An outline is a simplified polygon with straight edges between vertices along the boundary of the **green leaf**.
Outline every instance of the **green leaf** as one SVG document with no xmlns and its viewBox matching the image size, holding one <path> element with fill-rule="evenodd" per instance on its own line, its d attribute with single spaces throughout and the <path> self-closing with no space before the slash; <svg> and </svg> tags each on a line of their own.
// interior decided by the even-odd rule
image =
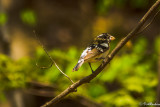
<svg viewBox="0 0 160 107">
<path fill-rule="evenodd" d="M 88 89 L 88 94 L 93 97 L 95 98 L 100 96 L 106 93 L 106 89 L 101 85 L 97 84 L 92 84 Z"/>
<path fill-rule="evenodd" d="M 149 2 L 149 0 L 131 0 L 131 5 L 136 8 L 143 8 L 147 6 Z"/>
<path fill-rule="evenodd" d="M 7 21 L 7 15 L 4 13 L 0 13 L 0 25 L 4 25 Z"/>
<path fill-rule="evenodd" d="M 127 89 L 127 90 L 132 91 L 134 91 L 140 93 L 144 92 L 143 83 L 144 82 L 139 82 L 143 80 L 137 77 L 131 77 L 127 79 L 124 80 L 126 81 L 123 81 L 124 87 L 128 88 Z"/>
<path fill-rule="evenodd" d="M 144 38 L 142 38 L 138 40 L 135 44 L 133 48 L 133 53 L 137 54 L 142 56 L 145 51 L 147 47 L 147 40 Z"/>
<path fill-rule="evenodd" d="M 36 23 L 36 15 L 34 11 L 29 9 L 27 9 L 21 12 L 21 18 L 23 22 L 29 25 L 34 26 Z"/>
<path fill-rule="evenodd" d="M 155 47 L 155 51 L 158 53 L 160 53 L 160 36 L 159 34 L 155 40 L 155 45 L 154 43 Z"/>
</svg>

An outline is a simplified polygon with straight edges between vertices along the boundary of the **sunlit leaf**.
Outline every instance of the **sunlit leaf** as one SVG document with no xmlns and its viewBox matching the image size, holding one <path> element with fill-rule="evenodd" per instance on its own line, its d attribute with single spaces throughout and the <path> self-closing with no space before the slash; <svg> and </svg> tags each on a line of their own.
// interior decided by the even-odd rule
<svg viewBox="0 0 160 107">
<path fill-rule="evenodd" d="M 91 85 L 88 89 L 88 94 L 93 97 L 95 98 L 101 95 L 105 94 L 106 90 L 105 89 L 102 85 L 96 84 Z"/>
<path fill-rule="evenodd" d="M 21 14 L 21 18 L 23 22 L 29 25 L 30 25 L 34 26 L 36 23 L 36 16 L 34 11 L 29 9 L 22 11 Z"/>
<path fill-rule="evenodd" d="M 142 38 L 137 41 L 136 42 L 134 45 L 133 52 L 139 55 L 143 55 L 144 51 L 146 50 L 147 44 L 147 40 L 144 38 Z"/>
<path fill-rule="evenodd" d="M 155 40 L 155 49 L 157 53 L 160 53 L 160 46 L 159 48 L 160 44 L 160 34 Z"/>
<path fill-rule="evenodd" d="M 7 15 L 4 13 L 0 13 L 0 25 L 4 25 L 7 21 Z"/>
</svg>

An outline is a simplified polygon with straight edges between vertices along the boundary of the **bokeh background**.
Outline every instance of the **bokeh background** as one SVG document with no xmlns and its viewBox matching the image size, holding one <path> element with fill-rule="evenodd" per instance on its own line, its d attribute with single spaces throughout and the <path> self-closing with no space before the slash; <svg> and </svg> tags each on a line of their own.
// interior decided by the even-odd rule
<svg viewBox="0 0 160 107">
<path fill-rule="evenodd" d="M 108 32 L 117 38 L 111 44 L 111 51 L 115 46 L 134 27 L 149 8 L 157 0 L 0 0 L 0 107 L 38 107 L 51 99 L 68 87 L 71 83 L 66 77 L 59 72 L 55 65 L 48 69 L 41 69 L 36 66 L 36 62 L 40 66 L 50 66 L 50 60 L 38 42 L 33 31 L 35 31 L 38 37 L 48 52 L 56 62 L 61 69 L 74 81 L 76 81 L 92 73 L 87 63 L 85 64 L 76 72 L 72 72 L 73 67 L 75 66 L 84 48 L 90 43 L 93 38 L 102 33 Z M 78 91 L 69 95 L 53 107 L 123 107 L 135 107 L 145 102 L 160 103 L 160 90 L 159 86 L 160 74 L 160 14 L 158 14 L 152 24 L 143 32 L 134 38 L 125 45 L 106 68 L 93 80 L 88 84 L 83 85 L 77 89 Z M 96 63 L 92 65 L 94 70 L 98 67 L 100 63 Z"/>
</svg>

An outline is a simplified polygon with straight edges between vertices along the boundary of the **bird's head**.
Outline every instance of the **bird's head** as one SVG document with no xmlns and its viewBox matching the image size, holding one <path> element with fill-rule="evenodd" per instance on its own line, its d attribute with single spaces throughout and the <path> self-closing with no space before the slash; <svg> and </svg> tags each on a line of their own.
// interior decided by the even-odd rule
<svg viewBox="0 0 160 107">
<path fill-rule="evenodd" d="M 97 36 L 95 40 L 100 41 L 105 41 L 109 42 L 116 39 L 115 38 L 115 37 L 107 33 L 103 33 L 101 34 L 98 36 Z"/>
</svg>

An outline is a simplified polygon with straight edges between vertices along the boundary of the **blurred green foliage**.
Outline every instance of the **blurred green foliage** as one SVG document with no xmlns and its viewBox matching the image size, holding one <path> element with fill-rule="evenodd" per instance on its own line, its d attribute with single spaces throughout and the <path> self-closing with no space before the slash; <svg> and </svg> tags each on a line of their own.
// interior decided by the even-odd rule
<svg viewBox="0 0 160 107">
<path fill-rule="evenodd" d="M 79 87 L 77 92 L 70 96 L 80 95 L 85 97 L 98 103 L 101 103 L 108 107 L 115 106 L 117 107 L 124 106 L 134 107 L 139 106 L 139 102 L 155 102 L 156 98 L 156 88 L 158 83 L 157 72 L 157 67 L 158 55 L 160 52 L 160 37 L 157 37 L 154 42 L 152 53 L 149 54 L 147 53 L 150 43 L 147 39 L 143 38 L 138 39 L 134 44 L 132 48 L 128 52 L 127 48 L 123 48 L 119 53 L 119 55 L 116 55 L 109 65 L 93 80 L 89 84 L 83 85 Z M 52 85 L 56 85 L 57 89 L 57 94 L 67 88 L 71 83 L 65 76 L 61 74 L 59 70 L 54 65 L 48 69 L 41 69 L 36 66 L 36 62 L 40 66 L 50 66 L 51 63 L 49 58 L 41 47 L 38 47 L 34 58 L 27 57 L 16 61 L 0 53 L 0 100 L 5 100 L 3 92 L 6 91 L 19 88 L 26 88 L 26 83 L 29 81 L 36 81 L 45 83 L 49 83 Z M 63 51 L 59 49 L 54 49 L 51 51 L 49 53 L 59 66 L 72 80 L 76 81 L 92 73 L 88 65 L 89 64 L 84 64 L 79 71 L 75 72 L 71 72 L 73 68 L 76 64 L 80 55 L 83 50 L 80 50 L 74 47 L 70 47 L 67 51 Z M 103 14 L 107 12 L 113 7 L 119 8 L 128 7 L 136 9 L 142 9 L 148 6 L 149 0 L 99 0 L 97 4 L 97 9 L 98 13 Z M 26 9 L 21 12 L 20 16 L 22 21 L 26 24 L 34 27 L 37 22 L 37 18 L 35 12 L 29 9 Z M 0 13 L 0 25 L 6 24 L 7 20 L 7 15 L 4 13 Z M 93 68 L 96 69 L 100 63 L 95 63 L 97 64 L 93 64 Z M 111 45 L 115 47 L 115 44 Z"/>
<path fill-rule="evenodd" d="M 27 10 L 23 10 L 20 15 L 23 22 L 26 24 L 33 26 L 36 24 L 36 15 L 34 11 L 29 9 L 25 9 Z"/>
<path fill-rule="evenodd" d="M 141 102 L 154 102 L 156 97 L 156 93 L 155 89 L 158 83 L 156 68 L 157 59 L 158 55 L 150 54 L 146 54 L 147 46 L 148 48 L 149 43 L 145 38 L 141 38 L 135 42 L 130 52 L 127 52 L 125 47 L 121 54 L 114 57 L 110 64 L 93 80 L 89 84 L 79 87 L 76 95 L 81 95 L 96 102 L 101 103 L 107 106 L 126 106 L 133 107 L 137 106 Z M 24 58 L 17 61 L 13 61 L 8 57 L 4 55 L 0 54 L 0 83 L 1 85 L 0 90 L 1 94 L 4 90 L 10 90 L 14 88 L 25 87 L 25 83 L 28 81 L 37 81 L 45 83 L 49 83 L 57 86 L 57 94 L 63 90 L 68 87 L 71 83 L 65 76 L 60 73 L 58 69 L 54 65 L 48 69 L 40 69 L 36 66 L 36 62 L 40 66 L 50 66 L 50 61 L 48 57 L 44 51 L 40 46 L 36 52 L 34 59 L 30 58 Z M 75 72 L 71 72 L 73 68 L 77 62 L 79 57 L 82 50 L 79 50 L 74 47 L 70 47 L 67 51 L 64 51 L 57 49 L 48 52 L 56 62 L 61 69 L 72 79 L 76 81 L 90 74 L 91 72 L 90 68 L 89 68 L 88 64 L 84 64 L 79 71 Z M 160 38 L 157 38 L 154 45 L 154 53 L 156 53 L 159 49 Z M 99 66 L 96 64 L 94 64 L 93 69 Z M 2 95 L 0 98 L 4 98 Z"/>
<path fill-rule="evenodd" d="M 24 23 L 31 26 L 35 26 L 36 22 L 37 22 L 36 15 L 34 11 L 30 9 L 26 9 L 22 11 L 20 15 L 21 18 Z M 7 21 L 7 15 L 4 13 L 0 12 L 0 25 L 4 25 Z"/>
<path fill-rule="evenodd" d="M 5 13 L 1 13 L 0 11 L 0 25 L 4 25 L 7 21 L 7 17 Z"/>
<path fill-rule="evenodd" d="M 108 12 L 109 9 L 114 7 L 118 8 L 122 8 L 127 6 L 128 7 L 135 9 L 138 8 L 138 9 L 142 9 L 148 6 L 149 2 L 149 0 L 99 0 L 97 4 L 97 10 L 99 14 L 106 14 L 104 13 Z"/>
</svg>

